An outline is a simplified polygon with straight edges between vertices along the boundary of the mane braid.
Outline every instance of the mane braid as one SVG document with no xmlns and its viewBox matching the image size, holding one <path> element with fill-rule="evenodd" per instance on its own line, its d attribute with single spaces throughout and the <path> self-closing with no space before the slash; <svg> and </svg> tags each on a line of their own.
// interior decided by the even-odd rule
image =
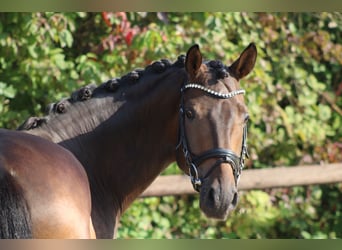
<svg viewBox="0 0 342 250">
<path fill-rule="evenodd" d="M 217 60 L 212 60 L 204 63 L 213 70 L 216 75 L 217 78 L 219 79 L 223 79 L 227 77 L 229 77 L 228 69 L 221 61 Z"/>
<path fill-rule="evenodd" d="M 128 87 L 136 84 L 144 75 L 151 74 L 159 74 L 163 72 L 167 69 L 171 67 L 177 67 L 182 68 L 185 64 L 185 55 L 180 55 L 174 63 L 167 59 L 163 59 L 156 61 L 145 67 L 145 69 L 136 69 L 126 74 L 119 78 L 114 78 L 107 81 L 103 83 L 98 86 L 93 83 L 85 86 L 73 92 L 70 97 L 64 98 L 57 102 L 49 104 L 46 109 L 44 117 L 30 117 L 19 126 L 16 130 L 30 130 L 38 128 L 48 124 L 50 120 L 55 119 L 59 115 L 66 113 L 72 106 L 79 102 L 84 102 L 89 100 L 104 93 L 114 93 L 118 91 L 122 87 Z"/>
</svg>

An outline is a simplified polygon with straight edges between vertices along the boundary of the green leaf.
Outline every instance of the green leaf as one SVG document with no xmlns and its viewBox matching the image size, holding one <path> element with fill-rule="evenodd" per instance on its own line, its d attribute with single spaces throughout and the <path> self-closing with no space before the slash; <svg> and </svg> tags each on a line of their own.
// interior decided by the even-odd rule
<svg viewBox="0 0 342 250">
<path fill-rule="evenodd" d="M 318 105 L 318 107 L 319 117 L 321 121 L 326 121 L 330 119 L 331 117 L 331 108 L 329 106 L 322 104 Z"/>
<path fill-rule="evenodd" d="M 59 34 L 59 36 L 61 47 L 70 47 L 68 48 L 72 47 L 73 39 L 72 34 L 67 30 L 62 30 Z"/>
<path fill-rule="evenodd" d="M 28 49 L 29 54 L 32 58 L 37 59 L 38 57 L 38 55 L 36 51 L 37 47 L 37 46 L 38 45 L 34 44 L 30 46 L 29 45 L 27 49 Z"/>
<path fill-rule="evenodd" d="M 16 94 L 16 89 L 12 86 L 7 86 L 7 84 L 3 82 L 0 82 L 0 95 L 2 95 L 8 98 L 14 98 Z"/>
</svg>

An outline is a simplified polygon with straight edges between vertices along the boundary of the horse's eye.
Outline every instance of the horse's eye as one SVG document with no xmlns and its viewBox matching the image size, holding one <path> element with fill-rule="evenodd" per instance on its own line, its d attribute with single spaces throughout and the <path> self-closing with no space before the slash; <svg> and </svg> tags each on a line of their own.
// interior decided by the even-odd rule
<svg viewBox="0 0 342 250">
<path fill-rule="evenodd" d="M 191 120 L 193 120 L 195 116 L 194 111 L 189 109 L 188 108 L 185 112 L 186 117 Z"/>
</svg>

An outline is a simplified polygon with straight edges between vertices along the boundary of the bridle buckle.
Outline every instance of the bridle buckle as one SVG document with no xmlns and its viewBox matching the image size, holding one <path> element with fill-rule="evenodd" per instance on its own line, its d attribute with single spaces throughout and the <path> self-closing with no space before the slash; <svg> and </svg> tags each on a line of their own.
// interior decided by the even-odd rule
<svg viewBox="0 0 342 250">
<path fill-rule="evenodd" d="M 197 168 L 194 163 L 190 163 L 189 170 L 189 174 L 191 181 L 192 184 L 195 190 L 199 192 L 200 187 L 202 184 L 202 182 L 200 178 L 199 177 L 198 173 Z"/>
</svg>

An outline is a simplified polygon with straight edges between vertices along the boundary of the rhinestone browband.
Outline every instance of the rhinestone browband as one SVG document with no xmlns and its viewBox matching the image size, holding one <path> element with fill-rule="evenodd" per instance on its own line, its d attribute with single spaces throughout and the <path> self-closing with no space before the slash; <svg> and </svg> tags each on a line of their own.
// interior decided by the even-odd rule
<svg viewBox="0 0 342 250">
<path fill-rule="evenodd" d="M 205 87 L 201 85 L 193 83 L 190 83 L 183 86 L 182 91 L 183 91 L 190 88 L 198 89 L 203 91 L 213 96 L 224 99 L 228 99 L 233 97 L 237 95 L 244 94 L 245 94 L 245 90 L 242 89 L 230 92 L 226 94 L 224 93 L 217 92 L 211 89 Z"/>
</svg>

